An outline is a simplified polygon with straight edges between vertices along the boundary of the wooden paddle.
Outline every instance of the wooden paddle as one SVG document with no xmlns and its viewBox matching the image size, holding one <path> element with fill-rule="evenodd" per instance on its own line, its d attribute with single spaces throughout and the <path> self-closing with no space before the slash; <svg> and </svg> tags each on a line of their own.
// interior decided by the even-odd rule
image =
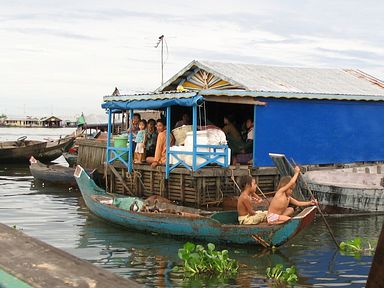
<svg viewBox="0 0 384 288">
<path fill-rule="evenodd" d="M 334 242 L 338 249 L 340 248 L 340 247 L 325 217 L 318 203 L 318 201 L 316 206 L 327 228 Z M 305 185 L 312 199 L 316 199 L 315 198 L 312 192 L 303 176 L 303 175 L 300 170 L 300 175 L 301 179 Z M 292 161 L 295 166 L 297 166 L 294 160 L 291 158 Z"/>
</svg>

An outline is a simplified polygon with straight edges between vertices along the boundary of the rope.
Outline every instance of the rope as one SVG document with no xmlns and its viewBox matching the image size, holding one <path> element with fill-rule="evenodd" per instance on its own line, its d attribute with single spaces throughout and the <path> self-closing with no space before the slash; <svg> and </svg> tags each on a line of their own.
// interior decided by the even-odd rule
<svg viewBox="0 0 384 288">
<path fill-rule="evenodd" d="M 203 104 L 204 110 L 204 127 L 208 126 L 207 125 L 206 112 L 206 104 L 204 100 Z"/>
<path fill-rule="evenodd" d="M 132 172 L 133 170 L 136 176 L 137 174 L 137 177 L 142 186 L 145 193 L 149 194 L 148 191 L 147 191 L 145 186 L 142 180 L 142 173 L 138 171 L 133 168 Z"/>
<path fill-rule="evenodd" d="M 231 171 L 231 178 L 235 185 L 238 189 L 240 193 L 239 194 L 241 193 L 241 189 L 234 178 L 234 174 L 232 168 Z"/>
<path fill-rule="evenodd" d="M 269 200 L 258 185 L 256 182 L 256 187 L 257 189 L 262 195 L 266 200 L 268 203 L 269 205 L 270 203 L 270 201 Z M 252 169 L 248 168 L 248 172 L 249 176 L 251 176 L 252 178 L 251 170 Z"/>
</svg>

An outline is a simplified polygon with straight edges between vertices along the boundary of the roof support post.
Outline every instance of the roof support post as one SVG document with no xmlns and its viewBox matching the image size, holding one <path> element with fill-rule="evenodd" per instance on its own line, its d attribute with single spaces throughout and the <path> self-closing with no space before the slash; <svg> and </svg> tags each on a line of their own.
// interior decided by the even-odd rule
<svg viewBox="0 0 384 288">
<path fill-rule="evenodd" d="M 133 127 L 133 111 L 131 108 L 129 111 L 129 139 L 128 156 L 128 173 L 131 174 L 132 170 L 133 163 L 132 159 L 133 139 L 133 135 L 132 131 Z"/>
<path fill-rule="evenodd" d="M 253 123 L 253 148 L 252 163 L 252 167 L 255 168 L 256 166 L 256 126 L 257 104 L 254 104 L 254 108 Z"/>
<path fill-rule="evenodd" d="M 196 150 L 197 140 L 197 104 L 194 104 L 192 108 L 193 117 L 192 120 L 193 138 L 193 151 L 192 166 L 192 170 L 194 171 L 198 170 L 196 168 L 197 161 L 196 156 L 197 148 Z"/>
<path fill-rule="evenodd" d="M 111 109 L 108 109 L 108 125 L 107 142 L 107 150 L 106 161 L 109 165 L 110 157 L 110 150 L 111 134 L 112 130 L 111 128 L 112 114 Z"/>
<path fill-rule="evenodd" d="M 170 142 L 171 124 L 171 106 L 168 106 L 166 110 L 166 170 L 166 179 L 169 179 L 170 169 L 169 160 L 170 146 Z"/>
</svg>

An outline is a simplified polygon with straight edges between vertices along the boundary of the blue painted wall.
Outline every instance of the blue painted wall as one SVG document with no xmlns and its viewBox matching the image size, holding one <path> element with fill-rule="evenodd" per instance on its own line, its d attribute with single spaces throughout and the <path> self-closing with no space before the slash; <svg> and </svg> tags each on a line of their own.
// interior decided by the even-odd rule
<svg viewBox="0 0 384 288">
<path fill-rule="evenodd" d="M 327 100 L 262 99 L 268 104 L 264 106 L 257 106 L 256 125 L 256 166 L 269 166 L 273 165 L 267 153 L 285 153 L 288 159 L 293 158 L 298 164 L 312 164 L 345 163 L 359 161 L 371 161 L 384 160 L 384 102 L 343 101 Z"/>
</svg>

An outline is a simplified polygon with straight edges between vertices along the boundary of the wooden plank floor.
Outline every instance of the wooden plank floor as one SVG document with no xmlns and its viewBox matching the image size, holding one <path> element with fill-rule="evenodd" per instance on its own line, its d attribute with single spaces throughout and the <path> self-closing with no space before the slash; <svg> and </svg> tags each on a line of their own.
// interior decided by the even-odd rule
<svg viewBox="0 0 384 288">
<path fill-rule="evenodd" d="M 0 268 L 10 274 L 27 283 L 33 287 L 85 287 L 93 288 L 110 287 L 140 287 L 142 286 L 130 280 L 121 277 L 78 258 L 62 250 L 56 248 L 41 241 L 31 237 L 16 229 L 12 228 L 0 223 Z"/>
</svg>

